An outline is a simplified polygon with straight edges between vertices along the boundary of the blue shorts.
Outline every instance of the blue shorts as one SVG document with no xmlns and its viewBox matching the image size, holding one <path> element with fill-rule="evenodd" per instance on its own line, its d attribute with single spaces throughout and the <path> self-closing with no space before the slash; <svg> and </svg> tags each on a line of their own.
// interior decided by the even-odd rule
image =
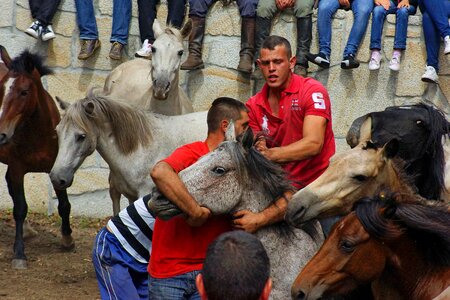
<svg viewBox="0 0 450 300">
<path fill-rule="evenodd" d="M 124 249 L 116 237 L 104 227 L 100 230 L 95 239 L 92 258 L 100 291 L 101 299 L 125 299 L 129 300 L 140 299 L 148 299 L 148 281 L 147 264 L 139 262 Z"/>
</svg>

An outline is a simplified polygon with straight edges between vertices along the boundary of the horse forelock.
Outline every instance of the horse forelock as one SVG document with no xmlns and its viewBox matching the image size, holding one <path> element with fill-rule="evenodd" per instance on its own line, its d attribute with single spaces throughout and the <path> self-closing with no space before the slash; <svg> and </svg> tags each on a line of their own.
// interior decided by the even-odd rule
<svg viewBox="0 0 450 300">
<path fill-rule="evenodd" d="M 149 124 L 143 112 L 134 109 L 103 96 L 92 94 L 72 105 L 69 108 L 66 114 L 75 125 L 88 132 L 92 132 L 94 126 L 101 129 L 106 121 L 110 124 L 113 136 L 115 138 L 118 149 L 124 154 L 128 154 L 136 150 L 139 145 L 145 146 L 151 141 L 151 132 Z M 86 113 L 85 104 L 92 101 L 94 108 L 92 114 Z M 74 106 L 73 110 L 70 108 Z"/>
<path fill-rule="evenodd" d="M 178 40 L 182 41 L 183 39 L 182 35 L 181 34 L 180 30 L 175 27 L 171 25 L 168 25 L 164 30 L 164 31 L 166 34 L 175 36 Z"/>
<path fill-rule="evenodd" d="M 393 240 L 406 233 L 415 243 L 427 262 L 436 266 L 450 266 L 450 223 L 450 214 L 448 205 L 441 204 L 432 206 L 421 203 L 413 202 L 399 202 L 391 196 L 383 197 L 378 197 L 361 199 L 355 206 L 355 212 L 357 217 L 367 232 L 380 240 Z"/>
<path fill-rule="evenodd" d="M 41 76 L 52 74 L 54 72 L 50 68 L 44 65 L 44 60 L 43 56 L 35 53 L 31 53 L 29 50 L 25 50 L 17 57 L 12 60 L 11 63 L 10 69 L 15 72 L 20 73 L 24 73 L 31 74 L 34 68 L 38 71 Z"/>
</svg>

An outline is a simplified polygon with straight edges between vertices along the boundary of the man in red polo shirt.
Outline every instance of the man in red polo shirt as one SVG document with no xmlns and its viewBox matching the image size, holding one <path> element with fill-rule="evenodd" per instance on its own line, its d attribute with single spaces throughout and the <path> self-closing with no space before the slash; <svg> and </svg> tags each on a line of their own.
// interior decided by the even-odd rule
<svg viewBox="0 0 450 300">
<path fill-rule="evenodd" d="M 225 140 L 225 133 L 228 127 L 230 120 L 234 120 L 236 135 L 240 135 L 247 129 L 249 121 L 246 106 L 237 100 L 223 97 L 215 100 L 207 115 L 208 131 L 207 139 L 203 142 L 197 142 L 183 146 L 174 151 L 171 156 L 157 163 L 151 171 L 151 176 L 160 191 L 186 214 L 186 218 L 179 216 L 167 221 L 157 218 L 154 228 L 150 261 L 148 269 L 150 275 L 149 282 L 149 299 L 159 300 L 164 299 L 201 299 L 196 287 L 195 280 L 203 265 L 208 245 L 222 233 L 231 230 L 231 224 L 229 218 L 222 216 L 211 216 L 211 212 L 206 207 L 200 207 L 196 201 L 190 194 L 178 176 L 179 172 L 193 164 L 202 156 L 215 149 L 219 144 Z"/>
<path fill-rule="evenodd" d="M 256 147 L 267 159 L 281 164 L 295 187 L 301 189 L 321 175 L 328 166 L 330 157 L 335 153 L 335 142 L 332 127 L 330 100 L 327 91 L 322 84 L 311 78 L 304 78 L 295 74 L 291 70 L 295 67 L 296 57 L 292 56 L 291 47 L 287 40 L 278 36 L 269 36 L 263 43 L 259 58 L 257 62 L 262 72 L 266 82 L 261 91 L 247 101 L 246 105 L 249 111 L 250 125 L 254 133 L 262 132 L 267 137 L 260 140 Z M 261 213 L 254 213 L 247 211 L 241 211 L 235 214 L 234 227 L 253 232 L 266 225 L 283 219 L 289 195 L 285 195 Z"/>
</svg>

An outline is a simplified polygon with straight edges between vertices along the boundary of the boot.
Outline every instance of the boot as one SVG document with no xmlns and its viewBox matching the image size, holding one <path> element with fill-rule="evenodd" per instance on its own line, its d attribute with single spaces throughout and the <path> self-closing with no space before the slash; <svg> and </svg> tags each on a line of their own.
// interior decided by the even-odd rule
<svg viewBox="0 0 450 300">
<path fill-rule="evenodd" d="M 249 17 L 242 17 L 241 32 L 241 42 L 240 59 L 239 64 L 237 68 L 238 71 L 249 74 L 252 73 L 253 67 L 253 62 L 255 50 L 255 18 Z"/>
<path fill-rule="evenodd" d="M 257 15 L 256 19 L 255 38 L 255 52 L 254 59 L 255 67 L 255 71 L 252 76 L 252 79 L 256 79 L 257 80 L 262 78 L 262 75 L 260 70 L 255 61 L 259 58 L 260 54 L 261 47 L 263 43 L 264 40 L 269 36 L 271 27 L 271 19 L 259 17 Z"/>
<path fill-rule="evenodd" d="M 181 66 L 181 70 L 189 70 L 202 69 L 204 68 L 204 64 L 202 60 L 202 50 L 203 40 L 205 33 L 205 19 L 197 16 L 190 16 L 192 23 L 192 31 L 189 37 L 189 54 L 187 59 Z"/>
<path fill-rule="evenodd" d="M 297 69 L 300 74 L 296 75 L 306 76 L 308 67 L 308 61 L 306 56 L 309 52 L 311 44 L 312 38 L 312 15 L 304 18 L 297 18 L 297 36 L 296 65 L 295 72 Z"/>
</svg>

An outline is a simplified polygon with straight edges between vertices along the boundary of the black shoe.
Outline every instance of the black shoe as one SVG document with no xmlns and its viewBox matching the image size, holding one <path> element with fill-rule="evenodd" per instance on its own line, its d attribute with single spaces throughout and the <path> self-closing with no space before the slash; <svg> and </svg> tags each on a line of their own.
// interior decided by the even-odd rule
<svg viewBox="0 0 450 300">
<path fill-rule="evenodd" d="M 358 68 L 360 64 L 358 60 L 355 58 L 353 54 L 352 54 L 345 56 L 342 62 L 341 63 L 341 68 L 344 69 L 351 69 Z"/>
<path fill-rule="evenodd" d="M 309 53 L 306 54 L 306 58 L 311 62 L 323 68 L 329 68 L 330 66 L 330 61 L 328 57 L 326 57 L 326 55 L 320 52 L 319 54 L 315 54 Z"/>
</svg>

